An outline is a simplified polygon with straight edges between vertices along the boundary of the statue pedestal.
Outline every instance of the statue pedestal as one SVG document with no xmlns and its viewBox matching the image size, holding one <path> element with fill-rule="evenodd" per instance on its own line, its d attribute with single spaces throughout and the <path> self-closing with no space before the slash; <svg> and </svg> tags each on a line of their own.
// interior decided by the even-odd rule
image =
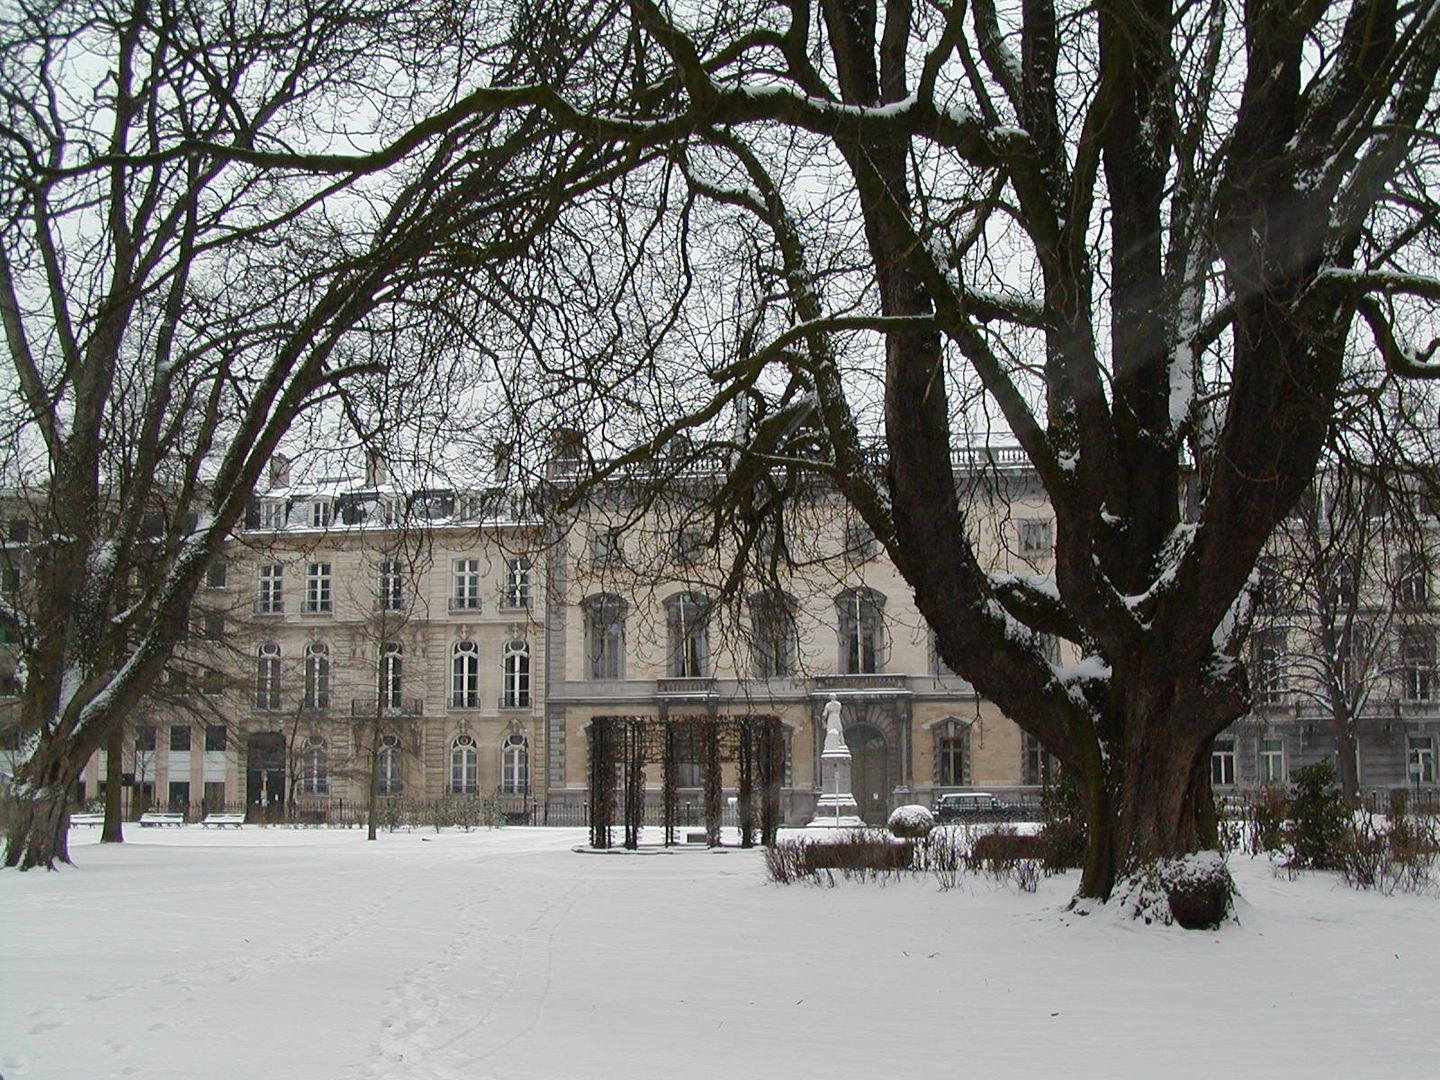
<svg viewBox="0 0 1440 1080">
<path fill-rule="evenodd" d="M 858 806 L 851 792 L 851 754 L 842 742 L 838 748 L 828 745 L 822 754 L 821 765 L 822 793 L 818 800 L 814 819 L 808 823 L 807 828 L 859 828 L 865 824 L 858 814 Z"/>
</svg>

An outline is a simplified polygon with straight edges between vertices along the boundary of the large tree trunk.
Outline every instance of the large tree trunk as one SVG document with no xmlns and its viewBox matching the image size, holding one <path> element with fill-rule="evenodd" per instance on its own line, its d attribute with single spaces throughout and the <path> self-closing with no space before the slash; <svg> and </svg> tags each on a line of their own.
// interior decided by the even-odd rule
<svg viewBox="0 0 1440 1080">
<path fill-rule="evenodd" d="M 1358 779 L 1358 743 L 1354 719 L 1340 710 L 1335 712 L 1335 735 L 1339 780 L 1343 796 L 1352 807 L 1358 806 L 1360 802 L 1360 793 Z"/>
<path fill-rule="evenodd" d="M 67 840 L 69 819 L 68 787 L 63 784 L 37 790 L 16 800 L 14 807 L 15 816 L 7 832 L 5 866 L 26 870 L 37 867 L 54 869 L 57 862 L 70 863 Z"/>
</svg>

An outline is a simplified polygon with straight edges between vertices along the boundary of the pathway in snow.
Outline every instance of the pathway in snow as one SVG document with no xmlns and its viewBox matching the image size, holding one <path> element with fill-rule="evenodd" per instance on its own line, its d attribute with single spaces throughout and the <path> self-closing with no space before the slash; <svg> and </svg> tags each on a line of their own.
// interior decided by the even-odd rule
<svg viewBox="0 0 1440 1080">
<path fill-rule="evenodd" d="M 1215 935 L 1142 928 L 1102 915 L 1083 921 L 1060 912 L 1074 881 L 1049 879 L 1034 896 L 978 878 L 944 894 L 930 882 L 821 888 L 768 886 L 759 852 L 688 850 L 647 856 L 576 855 L 580 831 L 507 829 L 492 832 L 387 834 L 370 846 L 357 831 L 254 829 L 223 833 L 189 829 L 139 834 L 117 849 L 74 838 L 78 868 L 54 874 L 0 874 L 0 1074 L 4 1077 L 258 1080 L 269 1075 L 341 1080 L 653 1080 L 761 1077 L 1006 1075 L 1096 1077 L 1432 1076 L 1440 989 L 1440 899 L 1359 895 L 1320 875 L 1289 883 L 1247 858 L 1233 862 L 1245 894 L 1241 925 Z"/>
</svg>

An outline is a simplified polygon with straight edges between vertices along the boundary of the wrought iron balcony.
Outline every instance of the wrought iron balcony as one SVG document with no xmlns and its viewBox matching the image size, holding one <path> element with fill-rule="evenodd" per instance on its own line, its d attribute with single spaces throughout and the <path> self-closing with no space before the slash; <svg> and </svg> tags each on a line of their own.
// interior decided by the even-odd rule
<svg viewBox="0 0 1440 1080">
<path fill-rule="evenodd" d="M 389 717 L 420 717 L 424 715 L 424 698 L 397 698 L 384 700 L 370 699 L 352 699 L 351 717 L 361 718 L 374 716 L 379 711 L 381 715 Z"/>
</svg>

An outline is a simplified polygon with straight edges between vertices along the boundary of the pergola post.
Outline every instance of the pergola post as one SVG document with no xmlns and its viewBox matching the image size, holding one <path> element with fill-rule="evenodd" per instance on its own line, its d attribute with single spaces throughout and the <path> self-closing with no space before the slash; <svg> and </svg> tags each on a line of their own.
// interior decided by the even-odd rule
<svg viewBox="0 0 1440 1080">
<path fill-rule="evenodd" d="M 778 717 L 771 716 L 761 719 L 759 763 L 759 777 L 761 788 L 761 844 L 767 846 L 773 846 L 777 838 L 780 816 L 780 795 L 783 778 L 784 758 L 783 741 Z"/>
<path fill-rule="evenodd" d="M 721 762 L 719 732 L 719 724 L 712 720 L 701 725 L 702 741 L 702 769 L 703 773 L 705 825 L 707 847 L 719 847 L 722 818 Z"/>
<path fill-rule="evenodd" d="M 617 756 L 614 733 L 614 717 L 595 717 L 589 726 L 590 840 L 592 847 L 603 849 L 611 847 L 611 829 L 614 818 Z"/>
<path fill-rule="evenodd" d="M 755 820 L 753 794 L 754 745 L 753 741 L 754 721 L 748 717 L 735 723 L 738 729 L 737 762 L 738 770 L 738 805 L 741 848 L 753 848 Z"/>
<path fill-rule="evenodd" d="M 674 725 L 668 723 L 664 725 L 663 738 L 662 790 L 662 809 L 664 820 L 664 843 L 666 847 L 675 845 L 675 824 L 678 813 L 678 764 L 676 750 L 676 735 Z"/>
<path fill-rule="evenodd" d="M 645 791 L 645 719 L 632 717 L 624 721 L 626 763 L 624 813 L 625 847 L 629 850 L 637 850 L 644 817 Z"/>
</svg>

